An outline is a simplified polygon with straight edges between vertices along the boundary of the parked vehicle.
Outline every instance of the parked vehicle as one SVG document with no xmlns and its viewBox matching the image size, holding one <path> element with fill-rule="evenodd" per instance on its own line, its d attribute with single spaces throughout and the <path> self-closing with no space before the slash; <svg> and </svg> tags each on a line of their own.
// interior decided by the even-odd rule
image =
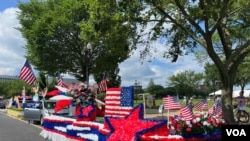
<svg viewBox="0 0 250 141">
<path fill-rule="evenodd" d="M 5 109 L 6 107 L 6 102 L 4 100 L 0 100 L 0 107 L 1 109 Z"/>
<path fill-rule="evenodd" d="M 25 107 L 24 110 L 24 120 L 32 121 L 38 123 L 40 123 L 40 125 L 43 125 L 43 118 L 47 115 L 55 114 L 54 109 L 56 105 L 57 100 L 42 100 L 38 102 L 36 102 L 34 107 Z M 57 111 L 56 115 L 69 115 L 69 107 L 65 107 L 65 108 L 58 112 Z"/>
</svg>

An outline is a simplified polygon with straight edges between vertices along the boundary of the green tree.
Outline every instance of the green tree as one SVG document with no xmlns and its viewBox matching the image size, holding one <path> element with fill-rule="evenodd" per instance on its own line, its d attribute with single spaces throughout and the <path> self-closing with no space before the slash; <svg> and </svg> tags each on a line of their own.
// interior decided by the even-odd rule
<svg viewBox="0 0 250 141">
<path fill-rule="evenodd" d="M 248 0 L 238 0 L 234 1 L 224 0 L 211 1 L 199 0 L 188 1 L 176 0 L 168 0 L 164 1 L 160 0 L 147 0 L 143 1 L 131 0 L 130 1 L 122 0 L 118 2 L 124 10 L 126 14 L 130 15 L 128 20 L 132 25 L 136 25 L 141 28 L 136 31 L 143 31 L 134 37 L 134 46 L 139 43 L 145 43 L 145 50 L 142 54 L 142 56 L 148 56 L 153 47 L 151 43 L 152 40 L 156 40 L 160 38 L 162 42 L 164 42 L 167 47 L 164 56 L 167 58 L 172 58 L 172 61 L 177 61 L 178 56 L 188 54 L 200 50 L 204 50 L 215 65 L 217 67 L 222 85 L 222 107 L 225 119 L 228 124 L 235 124 L 232 102 L 232 95 L 234 82 L 237 70 L 240 64 L 249 53 L 250 52 L 249 25 L 250 25 L 249 10 L 250 4 Z M 147 30 L 149 24 L 154 27 L 150 27 L 151 30 Z M 144 35 L 148 35 L 148 38 L 145 37 L 141 38 L 142 34 Z"/>
<path fill-rule="evenodd" d="M 208 86 L 210 90 L 211 91 L 215 91 L 220 88 L 220 83 L 218 82 L 221 82 L 218 70 L 215 65 L 215 64 L 206 63 L 205 68 L 205 78 L 206 86 Z M 249 65 L 250 61 L 248 56 L 239 66 L 236 75 L 234 82 L 235 87 L 236 86 L 240 86 L 242 91 L 245 87 L 250 81 L 249 69 Z"/>
<path fill-rule="evenodd" d="M 250 83 L 250 75 L 249 71 L 250 59 L 248 56 L 239 66 L 238 70 L 236 74 L 235 83 L 236 86 L 240 86 L 242 91 L 243 90 L 244 90 L 246 85 Z"/>
<path fill-rule="evenodd" d="M 52 76 L 58 71 L 71 74 L 81 81 L 86 81 L 87 79 L 88 73 L 95 74 L 106 71 L 114 70 L 118 68 L 118 64 L 128 58 L 128 54 L 130 53 L 128 37 L 134 32 L 131 27 L 124 24 L 123 12 L 117 6 L 115 1 L 110 1 L 106 0 L 102 1 L 80 0 L 57 0 L 49 1 L 31 0 L 30 2 L 20 3 L 18 6 L 21 11 L 17 14 L 21 25 L 18 29 L 27 41 L 27 43 L 24 47 L 27 53 L 26 58 L 34 65 L 36 69 Z"/>
<path fill-rule="evenodd" d="M 165 90 L 163 86 L 159 85 L 153 85 L 147 88 L 147 92 L 148 92 L 154 96 L 156 98 L 161 98 L 167 95 Z"/>
<path fill-rule="evenodd" d="M 2 82 L 5 87 L 4 86 L 4 90 L 3 88 L 5 98 L 9 98 L 14 96 L 21 95 L 22 93 L 23 87 L 25 87 L 26 96 L 27 95 L 32 95 L 32 87 L 25 82 L 21 80 L 11 80 L 13 81 Z"/>
<path fill-rule="evenodd" d="M 175 75 L 170 76 L 168 79 L 169 80 L 168 85 L 176 88 L 176 92 L 179 93 L 183 93 L 186 95 L 184 96 L 190 97 L 194 94 L 194 90 L 199 89 L 200 83 L 203 78 L 203 74 L 201 73 L 196 73 L 193 71 L 183 71 L 185 72 L 180 72 Z"/>
<path fill-rule="evenodd" d="M 50 77 L 43 72 L 41 70 L 38 75 L 37 80 L 39 87 L 39 91 L 43 91 L 46 87 L 48 90 L 49 91 L 55 89 L 55 85 L 57 85 L 57 79 L 59 78 L 54 77 Z"/>
<path fill-rule="evenodd" d="M 151 78 L 148 84 L 147 89 L 150 89 L 151 86 L 152 88 L 155 84 L 153 79 Z"/>
<path fill-rule="evenodd" d="M 206 86 L 208 87 L 210 92 L 215 92 L 218 88 L 217 86 L 218 82 L 222 82 L 221 81 L 218 70 L 215 65 L 215 64 L 206 63 L 204 67 L 205 69 L 205 76 L 204 74 L 205 82 Z"/>
<path fill-rule="evenodd" d="M 115 68 L 114 70 L 107 71 L 103 73 L 96 75 L 94 75 L 94 79 L 99 83 L 100 83 L 102 79 L 106 76 L 108 79 L 108 87 L 120 87 L 121 83 L 121 76 L 119 76 L 119 68 Z"/>
<path fill-rule="evenodd" d="M 164 94 L 171 95 L 176 95 L 177 93 L 176 88 L 174 87 L 169 87 L 165 88 L 165 90 L 166 93 Z M 181 99 L 182 98 L 184 94 L 180 93 L 178 93 L 178 95 Z"/>
</svg>

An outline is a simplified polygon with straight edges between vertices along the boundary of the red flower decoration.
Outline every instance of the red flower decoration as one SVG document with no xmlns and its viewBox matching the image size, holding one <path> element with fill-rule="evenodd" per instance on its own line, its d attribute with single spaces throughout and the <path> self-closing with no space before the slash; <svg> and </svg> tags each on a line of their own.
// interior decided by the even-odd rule
<svg viewBox="0 0 250 141">
<path fill-rule="evenodd" d="M 187 132 L 191 132 L 193 130 L 190 128 L 191 127 L 187 128 L 186 129 Z"/>
<path fill-rule="evenodd" d="M 177 124 L 176 128 L 177 126 L 177 129 L 181 129 L 181 124 Z"/>
<path fill-rule="evenodd" d="M 110 141 L 119 141 L 117 140 L 126 141 L 136 140 L 138 139 L 137 135 L 144 133 L 149 133 L 160 127 L 167 127 L 166 124 L 167 121 L 161 120 L 163 121 L 155 120 L 148 120 L 142 119 L 143 112 L 139 112 L 143 110 L 142 105 L 140 107 L 140 105 L 134 109 L 128 116 L 121 118 L 115 118 L 109 117 L 105 118 L 105 124 L 106 122 L 108 126 L 105 127 L 108 128 L 111 130 L 110 135 L 107 140 Z M 163 135 L 167 136 L 168 134 L 168 130 L 166 131 L 167 128 L 166 128 L 159 133 L 158 131 L 158 135 Z"/>
<path fill-rule="evenodd" d="M 198 121 L 197 126 L 201 126 L 203 125 L 199 122 Z"/>
<path fill-rule="evenodd" d="M 170 116 L 169 119 L 169 121 L 173 122 L 174 121 L 174 117 L 172 116 Z"/>
</svg>

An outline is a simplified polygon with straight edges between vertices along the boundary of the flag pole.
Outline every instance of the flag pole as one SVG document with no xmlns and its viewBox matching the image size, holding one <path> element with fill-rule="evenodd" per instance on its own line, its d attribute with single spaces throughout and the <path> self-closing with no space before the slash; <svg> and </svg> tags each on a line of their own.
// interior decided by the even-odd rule
<svg viewBox="0 0 250 141">
<path fill-rule="evenodd" d="M 169 108 L 168 110 L 168 124 L 169 122 Z"/>
<path fill-rule="evenodd" d="M 163 118 L 163 109 L 162 111 L 162 120 Z"/>
<path fill-rule="evenodd" d="M 143 94 L 143 98 L 144 110 L 144 117 L 146 117 L 146 105 L 145 98 L 145 94 Z"/>
</svg>

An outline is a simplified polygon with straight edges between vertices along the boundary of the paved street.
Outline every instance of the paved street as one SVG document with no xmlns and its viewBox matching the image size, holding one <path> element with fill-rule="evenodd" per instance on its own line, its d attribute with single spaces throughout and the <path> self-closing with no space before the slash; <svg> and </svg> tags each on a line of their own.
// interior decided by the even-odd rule
<svg viewBox="0 0 250 141">
<path fill-rule="evenodd" d="M 25 121 L 17 119 L 7 116 L 5 111 L 2 109 L 1 108 L 0 115 L 0 141 L 44 141 L 46 140 L 39 135 L 42 129 L 41 127 L 31 124 L 29 124 Z"/>
</svg>

